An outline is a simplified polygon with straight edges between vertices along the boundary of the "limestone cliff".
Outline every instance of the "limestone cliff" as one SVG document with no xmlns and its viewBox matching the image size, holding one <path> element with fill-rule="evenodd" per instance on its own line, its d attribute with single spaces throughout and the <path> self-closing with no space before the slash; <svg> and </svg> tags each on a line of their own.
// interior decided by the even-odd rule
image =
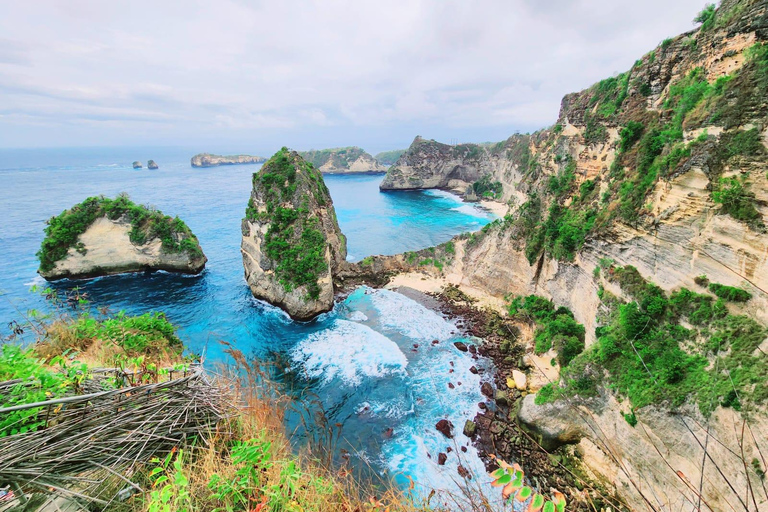
<svg viewBox="0 0 768 512">
<path fill-rule="evenodd" d="M 242 226 L 243 235 L 241 248 L 246 280 L 254 296 L 281 307 L 295 320 L 308 320 L 333 308 L 334 300 L 333 275 L 346 259 L 346 241 L 339 228 L 331 197 L 320 172 L 296 152 L 283 148 L 270 159 L 253 177 L 253 188 Z"/>
<path fill-rule="evenodd" d="M 203 153 L 195 155 L 191 159 L 191 167 L 210 167 L 224 165 L 256 164 L 265 162 L 266 161 L 265 157 L 246 155 L 231 155 L 229 156 L 215 155 L 207 153 Z"/>
<path fill-rule="evenodd" d="M 46 236 L 37 254 L 40 262 L 39 274 L 49 280 L 65 278 L 89 278 L 125 272 L 139 272 L 161 270 L 183 273 L 196 274 L 202 271 L 207 260 L 195 236 L 181 219 L 168 217 L 158 211 L 134 204 L 124 194 L 113 200 L 102 197 L 92 197 L 49 220 L 45 232 Z"/>
<path fill-rule="evenodd" d="M 471 158 L 456 153 L 456 148 L 419 139 L 390 171 L 381 189 L 451 187 L 450 179 L 475 180 L 485 174 L 503 183 L 504 197 L 516 206 L 510 215 L 477 233 L 455 239 L 437 264 L 420 265 L 423 271 L 442 275 L 447 281 L 494 296 L 538 294 L 569 308 L 586 328 L 587 349 L 605 350 L 608 307 L 602 297 L 616 296 L 614 304 L 636 300 L 605 274 L 629 265 L 668 295 L 709 281 L 744 289 L 753 297 L 745 303 L 720 303 L 721 313 L 753 326 L 755 349 L 728 372 L 765 367 L 768 350 L 764 325 L 768 323 L 768 118 L 768 3 L 764 0 L 724 0 L 716 11 L 702 12 L 702 28 L 667 40 L 637 61 L 631 70 L 564 98 L 556 125 L 528 136 L 516 136 Z M 762 482 L 768 416 L 764 394 L 757 395 L 745 415 L 734 409 L 727 392 L 714 397 L 714 410 L 704 412 L 690 401 L 679 407 L 661 399 L 636 411 L 636 427 L 623 418 L 635 406 L 613 388 L 590 400 L 569 399 L 545 407 L 526 397 L 520 416 L 525 424 L 576 445 L 591 472 L 616 490 L 634 510 L 680 510 L 684 503 L 702 503 L 702 510 L 762 510 L 768 503 Z M 714 365 L 733 352 L 711 344 L 712 334 L 684 322 L 679 327 L 698 334 L 678 351 Z M 716 343 L 741 335 L 720 325 Z M 407 266 L 407 257 L 388 263 L 373 261 L 381 268 Z M 752 381 L 741 388 L 747 395 L 766 386 Z M 419 267 L 421 253 L 409 267 Z M 595 362 L 584 362 L 595 373 Z M 686 370 L 676 371 L 673 382 Z"/>
<path fill-rule="evenodd" d="M 313 150 L 299 153 L 304 159 L 311 163 L 324 174 L 366 174 L 383 173 L 387 169 L 369 154 L 359 147 L 345 147 L 320 150 Z"/>
</svg>

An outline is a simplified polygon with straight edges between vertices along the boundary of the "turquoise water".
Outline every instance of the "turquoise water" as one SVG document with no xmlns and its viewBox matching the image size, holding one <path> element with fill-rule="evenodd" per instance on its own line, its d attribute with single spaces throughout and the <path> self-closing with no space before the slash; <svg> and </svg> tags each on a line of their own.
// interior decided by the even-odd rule
<svg viewBox="0 0 768 512">
<path fill-rule="evenodd" d="M 250 191 L 251 175 L 259 165 L 193 169 L 188 165 L 192 150 L 132 149 L 0 151 L 0 217 L 3 223 L 0 232 L 0 318 L 4 331 L 11 320 L 20 320 L 26 310 L 46 307 L 40 298 L 28 292 L 30 285 L 44 283 L 36 274 L 37 262 L 34 255 L 40 244 L 45 220 L 91 195 L 128 192 L 133 200 L 183 218 L 198 237 L 209 260 L 206 270 L 199 276 L 187 277 L 163 273 L 115 276 L 83 282 L 59 282 L 54 285 L 61 290 L 80 285 L 96 306 L 137 313 L 161 309 L 179 328 L 179 334 L 194 352 L 204 354 L 208 364 L 226 359 L 219 341 L 227 341 L 249 356 L 285 365 L 295 396 L 318 398 L 330 423 L 342 423 L 340 447 L 350 451 L 352 463 L 396 475 L 410 475 L 420 486 L 455 489 L 458 446 L 469 444 L 461 434 L 451 443 L 433 429 L 440 417 L 449 417 L 460 433 L 465 419 L 475 415 L 477 402 L 481 401 L 478 377 L 467 371 L 476 361 L 452 347 L 457 337 L 453 323 L 402 295 L 385 290 L 357 289 L 331 312 L 310 323 L 294 323 L 282 311 L 253 299 L 244 281 L 240 245 L 240 223 Z M 442 192 L 379 193 L 380 176 L 326 176 L 342 230 L 348 238 L 349 260 L 358 260 L 370 254 L 392 254 L 436 245 L 461 232 L 477 230 L 492 219 L 490 214 Z M 131 161 L 156 159 L 160 170 L 132 170 Z M 445 469 L 436 465 L 437 453 L 452 445 L 453 452 Z M 470 448 L 462 465 L 482 472 L 482 467 Z M 299 424 L 295 415 L 289 415 L 289 429 Z"/>
</svg>

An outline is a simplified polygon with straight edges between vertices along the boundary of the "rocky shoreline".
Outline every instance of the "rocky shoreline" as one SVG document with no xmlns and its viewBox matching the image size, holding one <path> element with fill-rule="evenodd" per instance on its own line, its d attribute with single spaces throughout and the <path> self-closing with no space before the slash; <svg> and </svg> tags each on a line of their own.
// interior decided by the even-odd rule
<svg viewBox="0 0 768 512">
<path fill-rule="evenodd" d="M 389 288 L 418 302 L 423 306 L 456 320 L 457 327 L 462 336 L 477 339 L 478 345 L 457 346 L 457 350 L 469 351 L 478 362 L 473 372 L 481 373 L 489 372 L 491 379 L 482 381 L 481 390 L 486 399 L 478 404 L 479 411 L 471 423 L 452 426 L 455 432 L 463 430 L 472 440 L 488 472 L 498 469 L 494 456 L 509 463 L 519 463 L 532 485 L 547 493 L 551 487 L 564 493 L 568 502 L 568 510 L 576 512 L 609 509 L 619 511 L 628 509 L 620 500 L 591 480 L 572 447 L 564 446 L 548 451 L 543 448 L 535 435 L 529 432 L 518 422 L 517 413 L 521 400 L 529 393 L 514 386 L 513 373 L 526 372 L 524 358 L 526 351 L 519 325 L 513 320 L 488 307 L 480 307 L 477 301 L 454 286 L 448 285 L 438 292 L 425 292 L 406 286 L 398 286 Z M 373 282 L 362 283 L 376 288 L 385 287 L 391 275 Z M 483 358 L 491 365 L 482 365 Z M 338 296 L 343 296 L 348 292 L 348 288 Z"/>
</svg>

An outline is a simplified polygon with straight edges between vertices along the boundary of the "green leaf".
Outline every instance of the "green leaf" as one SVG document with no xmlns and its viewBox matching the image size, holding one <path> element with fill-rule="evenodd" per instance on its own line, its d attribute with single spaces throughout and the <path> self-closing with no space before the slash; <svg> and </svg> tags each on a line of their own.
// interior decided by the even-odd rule
<svg viewBox="0 0 768 512">
<path fill-rule="evenodd" d="M 499 468 L 490 474 L 495 479 L 497 479 L 508 473 L 502 468 Z"/>
<path fill-rule="evenodd" d="M 554 503 L 550 501 L 551 502 L 547 502 L 544 506 L 542 512 L 555 512 L 555 507 Z"/>
<path fill-rule="evenodd" d="M 505 474 L 496 480 L 496 485 L 503 485 L 508 483 L 512 480 L 512 476 L 508 474 Z"/>
<path fill-rule="evenodd" d="M 527 486 L 523 486 L 518 492 L 516 496 L 516 499 L 521 502 L 523 502 L 527 500 L 531 496 L 533 492 L 531 488 Z"/>
<path fill-rule="evenodd" d="M 528 512 L 536 512 L 540 510 L 544 506 L 545 498 L 540 494 L 535 494 L 528 508 Z"/>
</svg>

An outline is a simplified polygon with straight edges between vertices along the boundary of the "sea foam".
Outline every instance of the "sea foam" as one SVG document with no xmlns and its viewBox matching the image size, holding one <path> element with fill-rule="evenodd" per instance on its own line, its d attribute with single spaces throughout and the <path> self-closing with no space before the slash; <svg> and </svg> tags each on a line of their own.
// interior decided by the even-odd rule
<svg viewBox="0 0 768 512">
<path fill-rule="evenodd" d="M 445 319 L 440 315 L 409 298 L 401 294 L 387 290 L 376 290 L 369 293 L 371 302 L 380 314 L 380 321 L 383 326 L 415 340 L 427 341 L 436 339 L 441 340 L 448 340 L 456 329 L 455 324 Z"/>
<path fill-rule="evenodd" d="M 398 373 L 403 374 L 408 363 L 405 355 L 392 340 L 366 326 L 351 321 L 336 319 L 329 328 L 312 334 L 294 348 L 292 352 L 293 361 L 308 378 L 321 378 L 326 385 L 337 378 L 347 385 L 352 386 L 360 385 L 364 377 L 376 378 Z"/>
</svg>

